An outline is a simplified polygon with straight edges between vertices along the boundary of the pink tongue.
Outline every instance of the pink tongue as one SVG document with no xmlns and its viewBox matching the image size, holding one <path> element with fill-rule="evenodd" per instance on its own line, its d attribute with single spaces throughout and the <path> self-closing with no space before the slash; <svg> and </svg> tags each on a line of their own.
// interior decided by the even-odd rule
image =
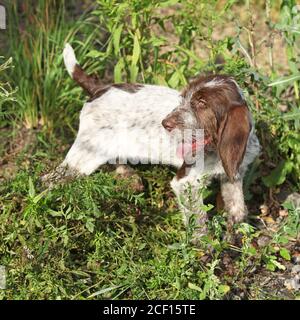
<svg viewBox="0 0 300 320">
<path fill-rule="evenodd" d="M 188 155 L 192 155 L 192 151 L 197 149 L 198 152 L 202 147 L 203 149 L 203 144 L 195 142 L 191 143 L 186 142 L 184 143 L 180 143 L 177 148 L 176 151 L 177 156 L 181 158 L 185 158 Z"/>
</svg>

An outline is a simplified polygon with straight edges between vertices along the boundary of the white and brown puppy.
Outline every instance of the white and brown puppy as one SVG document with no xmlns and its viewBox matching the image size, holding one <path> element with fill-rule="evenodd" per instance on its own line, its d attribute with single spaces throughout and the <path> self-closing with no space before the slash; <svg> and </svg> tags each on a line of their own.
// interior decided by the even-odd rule
<svg viewBox="0 0 300 320">
<path fill-rule="evenodd" d="M 164 86 L 133 84 L 117 84 L 105 85 L 98 79 L 88 75 L 80 68 L 71 46 L 67 44 L 63 53 L 65 65 L 72 78 L 89 94 L 90 98 L 84 105 L 80 115 L 80 125 L 76 139 L 62 164 L 53 172 L 43 178 L 53 183 L 64 176 L 89 175 L 102 165 L 115 159 L 128 160 L 132 163 L 164 163 L 179 168 L 177 175 L 173 178 L 171 185 L 178 199 L 186 224 L 194 213 L 198 229 L 197 236 L 206 232 L 206 214 L 202 209 L 202 200 L 199 190 L 214 176 L 220 177 L 223 200 L 231 223 L 242 221 L 245 217 L 247 212 L 244 202 L 242 183 L 243 176 L 248 166 L 258 154 L 260 149 L 250 114 L 240 89 L 232 77 L 221 75 L 213 75 L 201 77 L 190 83 L 182 93 Z M 204 156 L 204 164 L 197 161 L 187 163 L 184 152 L 177 152 L 186 144 L 182 139 L 182 133 L 187 129 L 192 130 L 192 141 L 190 146 L 193 153 L 197 135 L 193 133 L 198 129 L 204 129 L 204 138 L 200 151 Z"/>
</svg>

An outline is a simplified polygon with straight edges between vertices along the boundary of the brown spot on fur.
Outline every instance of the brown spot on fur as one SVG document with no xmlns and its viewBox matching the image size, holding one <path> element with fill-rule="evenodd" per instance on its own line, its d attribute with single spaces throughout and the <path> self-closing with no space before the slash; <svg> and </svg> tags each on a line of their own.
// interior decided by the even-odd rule
<svg viewBox="0 0 300 320">
<path fill-rule="evenodd" d="M 182 165 L 178 170 L 176 174 L 177 181 L 178 180 L 179 180 L 185 177 L 186 176 L 188 172 L 187 172 L 190 167 L 190 165 L 186 164 L 185 160 Z"/>
<path fill-rule="evenodd" d="M 129 93 L 135 93 L 140 90 L 140 89 L 144 87 L 142 84 L 130 83 L 119 83 L 115 84 L 112 84 L 111 86 L 118 89 L 122 90 Z"/>
<path fill-rule="evenodd" d="M 216 208 L 218 212 L 224 210 L 225 206 L 223 198 L 221 192 L 218 192 L 216 198 Z"/>
<path fill-rule="evenodd" d="M 233 78 L 232 77 L 228 75 L 224 75 L 208 74 L 210 75 L 206 75 L 200 76 L 196 78 L 188 84 L 188 85 L 183 91 L 181 96 L 186 97 L 188 93 L 197 91 L 201 88 L 204 87 L 208 89 L 213 89 L 213 90 L 217 88 L 217 86 L 209 87 L 205 87 L 206 84 L 214 80 L 221 81 L 223 81 L 226 86 L 230 85 L 236 92 L 236 87 L 234 83 L 229 80 Z M 220 86 L 222 85 L 217 85 Z"/>
<path fill-rule="evenodd" d="M 140 90 L 143 86 L 142 84 L 138 84 L 122 83 L 116 83 L 118 84 L 114 84 L 104 85 L 100 86 L 96 93 L 92 95 L 90 99 L 88 101 L 90 102 L 101 96 L 112 88 L 114 88 L 122 90 L 129 93 L 135 93 Z"/>
<path fill-rule="evenodd" d="M 211 137 L 213 144 L 216 146 L 218 142 L 218 129 L 226 114 L 231 110 L 233 103 L 245 104 L 238 91 L 234 82 L 232 82 L 228 76 L 213 76 L 200 77 L 191 83 L 188 87 L 195 91 L 192 95 L 190 102 L 191 107 L 194 111 L 200 127 L 204 129 L 206 136 Z M 220 82 L 216 85 L 212 86 L 205 86 L 205 84 L 214 80 Z M 187 95 L 186 89 L 183 95 Z"/>
<path fill-rule="evenodd" d="M 112 88 L 120 89 L 129 93 L 134 93 L 141 89 L 144 85 L 140 84 L 121 83 L 115 84 L 103 84 L 97 76 L 93 75 L 89 75 L 78 65 L 76 65 L 73 72 L 72 76 L 75 81 L 87 92 L 90 97 L 89 102 L 90 102 L 100 97 Z"/>
<path fill-rule="evenodd" d="M 218 151 L 225 171 L 231 182 L 233 182 L 237 173 L 239 167 L 243 159 L 245 152 L 249 135 L 251 129 L 250 125 L 249 114 L 248 108 L 244 105 L 235 104 L 227 114 L 225 118 L 222 122 L 219 131 Z"/>
<path fill-rule="evenodd" d="M 73 72 L 72 76 L 75 81 L 91 96 L 95 95 L 99 89 L 104 87 L 96 76 L 89 75 L 78 65 L 76 65 Z"/>
</svg>

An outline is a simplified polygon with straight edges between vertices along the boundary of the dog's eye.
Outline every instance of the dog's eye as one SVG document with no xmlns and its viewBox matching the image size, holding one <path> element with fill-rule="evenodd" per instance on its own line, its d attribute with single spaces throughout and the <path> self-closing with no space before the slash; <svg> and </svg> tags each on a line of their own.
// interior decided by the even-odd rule
<svg viewBox="0 0 300 320">
<path fill-rule="evenodd" d="M 207 108 L 207 104 L 206 101 L 201 99 L 202 100 L 198 101 L 198 107 L 202 109 L 206 109 Z"/>
<path fill-rule="evenodd" d="M 191 100 L 191 107 L 193 110 L 202 109 L 206 109 L 207 107 L 206 101 L 202 99 L 198 100 Z"/>
</svg>

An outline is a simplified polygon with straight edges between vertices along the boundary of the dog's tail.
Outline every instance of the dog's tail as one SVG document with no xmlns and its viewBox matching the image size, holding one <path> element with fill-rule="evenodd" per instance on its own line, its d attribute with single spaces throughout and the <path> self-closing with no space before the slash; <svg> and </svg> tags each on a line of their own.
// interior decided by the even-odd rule
<svg viewBox="0 0 300 320">
<path fill-rule="evenodd" d="M 95 95 L 96 93 L 102 85 L 100 81 L 97 77 L 90 75 L 89 75 L 82 69 L 78 63 L 73 49 L 70 44 L 67 43 L 64 48 L 63 53 L 64 63 L 68 72 L 72 78 L 73 79 L 91 96 Z"/>
</svg>

